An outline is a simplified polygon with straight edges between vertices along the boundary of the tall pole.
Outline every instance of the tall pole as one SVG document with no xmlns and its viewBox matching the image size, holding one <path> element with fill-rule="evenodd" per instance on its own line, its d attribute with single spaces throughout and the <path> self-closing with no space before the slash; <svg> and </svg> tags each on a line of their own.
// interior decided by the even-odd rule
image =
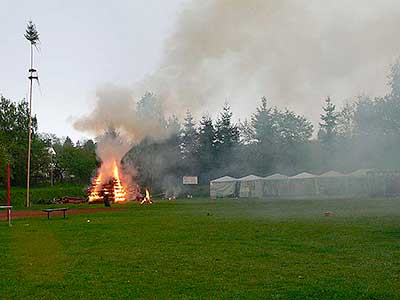
<svg viewBox="0 0 400 300">
<path fill-rule="evenodd" d="M 26 31 L 24 35 L 26 39 L 30 42 L 30 64 L 29 75 L 28 77 L 30 81 L 29 92 L 29 111 L 28 134 L 28 143 L 27 166 L 27 193 L 26 206 L 30 208 L 30 174 L 31 154 L 32 132 L 32 99 L 33 81 L 34 79 L 38 80 L 37 74 L 33 74 L 37 71 L 33 67 L 34 64 L 33 59 L 33 46 L 37 47 L 36 46 L 39 41 L 39 34 L 35 26 L 32 21 L 29 21 L 27 27 Z"/>
<path fill-rule="evenodd" d="M 33 77 L 34 79 L 33 72 L 35 71 L 33 68 L 33 45 L 31 42 L 30 55 L 30 62 L 29 77 L 28 77 L 30 81 L 29 94 L 29 112 L 28 133 L 28 139 L 27 170 L 27 191 L 26 206 L 30 208 L 30 163 L 31 151 L 32 129 L 32 99 L 33 81 Z"/>
</svg>

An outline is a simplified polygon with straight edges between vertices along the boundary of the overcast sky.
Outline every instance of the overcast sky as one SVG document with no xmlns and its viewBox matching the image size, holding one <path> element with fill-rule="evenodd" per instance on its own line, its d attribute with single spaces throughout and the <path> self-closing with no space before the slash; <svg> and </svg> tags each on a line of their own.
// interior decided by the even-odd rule
<svg viewBox="0 0 400 300">
<path fill-rule="evenodd" d="M 23 36 L 27 21 L 31 18 L 36 24 L 41 36 L 40 50 L 36 57 L 41 85 L 40 90 L 35 86 L 33 112 L 38 115 L 40 131 L 79 139 L 98 128 L 98 120 L 105 120 L 100 130 L 112 123 L 126 129 L 134 117 L 132 100 L 137 99 L 146 90 L 155 91 L 163 100 L 167 114 L 178 114 L 181 118 L 189 108 L 198 119 L 205 111 L 215 115 L 226 100 L 231 104 L 235 119 L 249 117 L 259 103 L 260 96 L 266 96 L 271 104 L 283 108 L 287 107 L 305 116 L 317 125 L 325 97 L 330 96 L 339 107 L 346 101 L 355 99 L 358 95 L 381 96 L 387 92 L 387 73 L 400 54 L 400 1 L 396 0 L 202 0 L 118 0 L 110 1 L 98 0 L 72 1 L 50 0 L 0 0 L 0 93 L 15 101 L 25 98 L 28 90 L 29 44 Z M 71 123 L 83 115 L 85 133 L 76 131 Z"/>
<path fill-rule="evenodd" d="M 36 1 L 18 0 L 0 0 L 0 67 L 0 93 L 5 97 L 16 101 L 26 97 L 28 90 L 27 70 L 29 66 L 29 45 L 23 36 L 27 21 L 32 18 L 40 33 L 41 42 L 39 51 L 36 55 L 36 64 L 40 80 L 40 90 L 35 86 L 33 112 L 38 115 L 39 131 L 55 133 L 60 136 L 70 136 L 75 140 L 85 135 L 73 129 L 70 118 L 79 116 L 90 111 L 93 104 L 95 91 L 98 86 L 104 83 L 111 82 L 123 85 L 130 85 L 144 77 L 158 65 L 162 51 L 163 42 L 173 29 L 177 15 L 183 8 L 184 0 L 131 0 L 127 1 L 119 0 L 108 1 L 100 0 L 70 1 L 58 0 L 40 0 Z"/>
</svg>

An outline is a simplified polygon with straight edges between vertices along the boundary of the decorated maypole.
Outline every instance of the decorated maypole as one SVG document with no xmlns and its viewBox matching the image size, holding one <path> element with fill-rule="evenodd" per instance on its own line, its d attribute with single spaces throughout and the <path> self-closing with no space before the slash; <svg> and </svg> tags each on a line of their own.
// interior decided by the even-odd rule
<svg viewBox="0 0 400 300">
<path fill-rule="evenodd" d="M 33 53 L 34 47 L 36 48 L 39 41 L 39 34 L 35 26 L 32 21 L 28 21 L 26 32 L 24 35 L 26 39 L 30 42 L 30 64 L 29 75 L 28 77 L 30 82 L 29 87 L 29 111 L 28 134 L 28 138 L 27 171 L 27 191 L 26 206 L 30 208 L 30 163 L 31 153 L 32 131 L 32 99 L 33 81 L 34 79 L 38 80 L 37 73 L 33 66 L 34 64 L 33 57 Z"/>
</svg>

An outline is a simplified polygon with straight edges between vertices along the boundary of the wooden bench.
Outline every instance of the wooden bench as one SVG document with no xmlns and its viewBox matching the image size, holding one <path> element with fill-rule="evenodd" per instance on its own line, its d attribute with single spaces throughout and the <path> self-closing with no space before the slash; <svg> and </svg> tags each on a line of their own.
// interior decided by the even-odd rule
<svg viewBox="0 0 400 300">
<path fill-rule="evenodd" d="M 52 209 L 42 209 L 42 211 L 47 213 L 48 219 L 50 218 L 50 213 L 58 211 L 62 211 L 63 212 L 64 220 L 66 216 L 66 210 L 67 212 L 68 208 L 54 208 Z"/>
<path fill-rule="evenodd" d="M 0 209 L 7 209 L 7 217 L 9 225 L 10 227 L 11 225 L 11 212 L 12 206 L 0 206 Z"/>
</svg>

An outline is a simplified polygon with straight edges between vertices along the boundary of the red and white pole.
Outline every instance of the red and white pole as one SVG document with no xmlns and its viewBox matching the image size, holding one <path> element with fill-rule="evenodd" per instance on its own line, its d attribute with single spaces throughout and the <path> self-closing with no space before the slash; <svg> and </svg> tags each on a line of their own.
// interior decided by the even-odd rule
<svg viewBox="0 0 400 300">
<path fill-rule="evenodd" d="M 10 175 L 11 177 L 10 164 L 7 164 L 7 205 L 10 206 L 11 206 L 10 192 L 11 188 Z M 7 220 L 10 221 L 11 215 L 11 208 L 7 209 Z"/>
</svg>

